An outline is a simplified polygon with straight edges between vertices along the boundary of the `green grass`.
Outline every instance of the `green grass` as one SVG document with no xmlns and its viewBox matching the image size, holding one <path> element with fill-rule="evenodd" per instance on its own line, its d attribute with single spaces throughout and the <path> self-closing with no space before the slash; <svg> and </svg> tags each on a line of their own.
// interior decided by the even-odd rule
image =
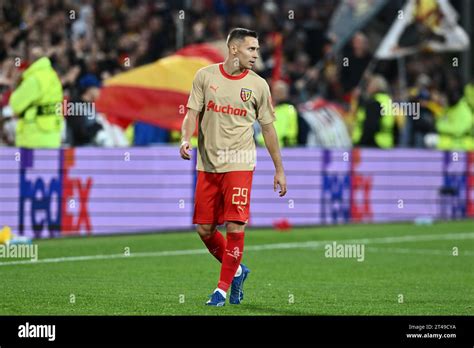
<svg viewBox="0 0 474 348">
<path fill-rule="evenodd" d="M 412 224 L 351 225 L 294 229 L 290 232 L 278 232 L 269 229 L 247 230 L 244 261 L 252 270 L 245 286 L 245 301 L 239 306 L 226 305 L 222 308 L 210 308 L 203 305 L 217 283 L 220 268 L 218 262 L 208 253 L 182 255 L 133 257 L 136 253 L 205 248 L 196 233 L 178 233 L 56 239 L 38 241 L 39 259 L 91 255 L 121 254 L 129 247 L 132 257 L 48 263 L 0 265 L 0 315 L 474 315 L 474 225 L 472 221 L 458 221 L 418 227 Z M 352 258 L 325 258 L 324 243 L 318 247 L 300 247 L 280 249 L 250 250 L 259 245 L 313 241 L 342 241 L 364 238 L 365 258 L 361 263 Z M 370 241 L 375 238 L 415 235 L 447 235 L 455 235 L 419 241 L 385 243 Z M 459 248 L 459 256 L 452 256 L 453 247 Z M 458 238 L 460 233 L 471 233 L 466 238 Z M 19 260 L 0 259 L 0 263 Z M 71 295 L 75 295 L 75 303 L 70 303 Z M 403 303 L 399 303 L 399 295 L 403 295 Z"/>
</svg>

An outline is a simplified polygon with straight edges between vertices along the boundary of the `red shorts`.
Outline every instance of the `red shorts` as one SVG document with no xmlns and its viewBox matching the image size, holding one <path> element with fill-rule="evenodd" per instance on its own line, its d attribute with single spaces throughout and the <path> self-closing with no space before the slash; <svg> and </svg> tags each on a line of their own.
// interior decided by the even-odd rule
<svg viewBox="0 0 474 348">
<path fill-rule="evenodd" d="M 197 181 L 195 193 L 195 200 L 193 220 L 193 224 L 215 224 L 220 225 L 227 221 L 234 221 L 247 223 L 249 218 L 250 200 L 250 195 L 253 175 L 253 171 L 236 171 L 221 173 L 213 173 L 198 171 Z"/>
</svg>

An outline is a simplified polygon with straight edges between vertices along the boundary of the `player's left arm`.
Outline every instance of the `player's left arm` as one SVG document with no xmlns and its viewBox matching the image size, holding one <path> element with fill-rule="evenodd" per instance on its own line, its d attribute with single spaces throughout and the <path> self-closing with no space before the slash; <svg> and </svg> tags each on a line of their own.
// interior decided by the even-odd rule
<svg viewBox="0 0 474 348">
<path fill-rule="evenodd" d="M 283 197 L 287 192 L 287 188 L 286 179 L 282 162 L 278 139 L 273 123 L 271 122 L 267 124 L 261 125 L 262 131 L 263 136 L 266 147 L 271 157 L 275 167 L 274 186 L 274 190 L 275 192 L 280 185 L 279 197 Z"/>
</svg>

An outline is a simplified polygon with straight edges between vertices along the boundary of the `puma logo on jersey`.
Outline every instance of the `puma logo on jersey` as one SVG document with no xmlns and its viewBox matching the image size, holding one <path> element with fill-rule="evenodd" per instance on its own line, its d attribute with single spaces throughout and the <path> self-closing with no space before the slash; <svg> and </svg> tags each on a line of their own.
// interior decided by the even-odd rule
<svg viewBox="0 0 474 348">
<path fill-rule="evenodd" d="M 218 88 L 220 87 L 216 86 L 210 85 L 210 89 L 211 89 L 216 93 Z"/>
<path fill-rule="evenodd" d="M 240 213 L 244 213 L 245 211 L 245 207 L 240 206 L 236 207 L 242 212 Z"/>
</svg>

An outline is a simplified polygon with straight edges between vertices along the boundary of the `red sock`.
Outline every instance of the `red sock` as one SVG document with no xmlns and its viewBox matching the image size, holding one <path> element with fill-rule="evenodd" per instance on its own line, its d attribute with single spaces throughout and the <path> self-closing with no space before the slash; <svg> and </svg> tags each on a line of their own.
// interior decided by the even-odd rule
<svg viewBox="0 0 474 348">
<path fill-rule="evenodd" d="M 208 249 L 211 254 L 220 262 L 222 263 L 222 260 L 225 248 L 225 239 L 223 235 L 216 229 L 215 233 L 211 236 L 205 239 L 201 237 L 202 240 Z"/>
<path fill-rule="evenodd" d="M 240 264 L 242 257 L 244 246 L 244 232 L 235 232 L 231 233 L 227 232 L 227 242 L 224 255 L 223 253 L 221 270 L 220 277 L 217 287 L 223 291 L 227 291 L 230 286 L 234 276 Z"/>
</svg>

